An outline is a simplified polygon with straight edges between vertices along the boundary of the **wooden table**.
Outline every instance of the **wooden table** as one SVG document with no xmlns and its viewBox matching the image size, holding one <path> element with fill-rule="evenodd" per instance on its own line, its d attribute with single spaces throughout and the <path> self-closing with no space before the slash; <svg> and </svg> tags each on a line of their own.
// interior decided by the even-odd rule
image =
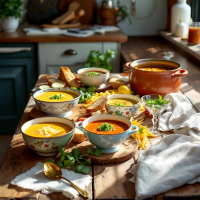
<svg viewBox="0 0 200 200">
<path fill-rule="evenodd" d="M 10 181 L 20 174 L 31 168 L 38 162 L 45 162 L 47 158 L 38 155 L 24 144 L 20 130 L 20 128 L 25 122 L 29 120 L 29 113 L 35 104 L 32 98 L 31 98 L 28 103 L 23 115 L 15 132 L 12 142 L 0 167 L 0 199 L 34 199 L 36 198 L 40 200 L 47 199 L 68 199 L 60 193 L 55 193 L 48 195 L 43 194 L 29 190 L 25 190 L 16 186 L 9 185 Z M 137 160 L 137 154 L 134 157 L 127 161 L 122 163 L 107 165 L 99 165 L 93 164 L 90 174 L 93 178 L 93 182 L 86 189 L 92 194 L 90 199 L 134 199 L 135 195 L 134 184 L 128 180 L 133 176 L 128 171 L 130 168 Z M 189 69 L 189 75 L 183 79 L 181 91 L 184 94 L 188 97 L 197 111 L 199 111 L 200 109 L 199 86 L 200 70 L 198 66 L 177 52 L 175 56 L 179 59 L 178 62 L 185 62 L 184 68 Z M 181 198 L 190 199 L 200 199 L 200 183 L 191 185 L 185 185 L 181 187 L 156 196 L 153 198 L 160 200 L 170 198 L 170 199 Z M 146 41 L 148 47 L 147 49 L 155 48 L 154 45 L 164 45 L 155 39 L 151 44 Z M 41 84 L 45 84 L 44 75 L 41 75 L 36 85 L 36 87 Z M 140 43 L 143 49 L 146 43 Z M 164 46 L 166 48 L 174 51 L 174 49 Z M 147 116 L 147 121 L 151 121 L 150 120 Z"/>
</svg>

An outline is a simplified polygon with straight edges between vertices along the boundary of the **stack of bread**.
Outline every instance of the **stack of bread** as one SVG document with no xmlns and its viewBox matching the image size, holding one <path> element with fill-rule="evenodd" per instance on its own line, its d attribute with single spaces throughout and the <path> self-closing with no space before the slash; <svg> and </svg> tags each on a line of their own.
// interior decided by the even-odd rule
<svg viewBox="0 0 200 200">
<path fill-rule="evenodd" d="M 60 71 L 58 78 L 56 75 L 47 76 L 47 79 L 48 85 L 52 86 L 53 83 L 60 83 L 64 85 L 66 87 L 73 87 L 80 88 L 81 86 L 81 82 L 77 80 L 76 76 L 74 75 L 68 67 L 62 67 L 61 66 Z"/>
</svg>

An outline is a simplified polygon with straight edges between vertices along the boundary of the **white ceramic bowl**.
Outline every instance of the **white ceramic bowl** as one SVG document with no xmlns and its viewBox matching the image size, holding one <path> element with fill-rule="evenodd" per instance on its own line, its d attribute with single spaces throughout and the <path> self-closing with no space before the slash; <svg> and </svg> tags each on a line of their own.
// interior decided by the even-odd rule
<svg viewBox="0 0 200 200">
<path fill-rule="evenodd" d="M 136 96 L 127 94 L 116 94 L 108 96 L 108 100 L 121 98 L 133 100 L 138 102 L 137 103 L 131 106 L 119 106 L 107 104 L 109 103 L 107 102 L 105 106 L 107 111 L 108 111 L 109 114 L 117 115 L 122 116 L 128 118 L 130 118 L 137 113 L 138 109 L 139 111 L 140 98 Z"/>
<path fill-rule="evenodd" d="M 93 86 L 97 87 L 104 83 L 108 80 L 110 72 L 109 70 L 102 68 L 90 67 L 92 68 L 83 68 L 78 70 L 77 72 L 79 75 L 79 77 L 82 83 L 87 86 Z M 80 74 L 86 71 L 87 71 L 89 72 L 93 70 L 94 72 L 94 70 L 104 72 L 105 74 L 100 75 L 96 76 L 92 76 L 84 75 Z"/>
<path fill-rule="evenodd" d="M 68 117 L 73 114 L 72 113 L 73 108 L 78 104 L 80 96 L 80 92 L 77 90 L 69 88 L 50 88 L 48 89 L 40 90 L 34 93 L 33 96 L 34 99 L 38 108 L 44 112 L 48 115 L 50 116 L 61 117 Z M 75 93 L 79 96 L 78 97 L 68 101 L 58 102 L 49 102 L 43 101 L 36 99 L 36 96 L 42 93 L 47 91 L 70 91 Z"/>
<path fill-rule="evenodd" d="M 75 129 L 75 124 L 71 120 L 59 118 L 60 117 L 41 117 L 43 118 L 39 118 L 31 120 L 27 122 L 21 127 L 22 135 L 24 139 L 24 140 L 29 147 L 35 151 L 40 155 L 45 156 L 50 156 L 54 155 L 58 153 L 58 148 L 66 146 L 72 139 L 74 135 Z M 44 122 L 58 122 L 63 123 L 69 125 L 72 129 L 70 132 L 60 136 L 54 137 L 35 137 L 27 135 L 24 132 L 27 128 L 34 124 L 42 123 L 46 123 Z"/>
</svg>

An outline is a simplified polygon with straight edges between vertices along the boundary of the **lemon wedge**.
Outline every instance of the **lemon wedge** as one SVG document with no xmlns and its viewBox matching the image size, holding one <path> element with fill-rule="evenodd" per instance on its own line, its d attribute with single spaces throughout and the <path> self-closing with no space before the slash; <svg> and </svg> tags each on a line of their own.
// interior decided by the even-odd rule
<svg viewBox="0 0 200 200">
<path fill-rule="evenodd" d="M 65 85 L 61 83 L 53 83 L 52 86 L 54 88 L 64 88 Z"/>
<path fill-rule="evenodd" d="M 123 94 L 132 94 L 132 93 L 131 89 L 127 86 L 125 85 L 121 85 L 118 89 L 118 93 Z"/>
<path fill-rule="evenodd" d="M 39 87 L 40 90 L 52 88 L 48 85 L 42 85 L 40 86 Z"/>
</svg>

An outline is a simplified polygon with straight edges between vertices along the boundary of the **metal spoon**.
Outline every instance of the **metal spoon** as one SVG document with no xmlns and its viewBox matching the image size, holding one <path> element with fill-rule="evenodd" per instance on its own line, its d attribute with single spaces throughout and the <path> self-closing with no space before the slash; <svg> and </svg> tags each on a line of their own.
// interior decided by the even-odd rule
<svg viewBox="0 0 200 200">
<path fill-rule="evenodd" d="M 59 179 L 63 179 L 69 182 L 79 193 L 81 195 L 86 198 L 89 198 L 90 196 L 90 194 L 86 191 L 83 190 L 77 186 L 67 179 L 63 177 L 60 176 L 62 176 L 62 172 L 58 166 L 53 163 L 49 162 L 46 162 L 43 167 L 45 175 L 49 178 L 55 180 Z"/>
</svg>

